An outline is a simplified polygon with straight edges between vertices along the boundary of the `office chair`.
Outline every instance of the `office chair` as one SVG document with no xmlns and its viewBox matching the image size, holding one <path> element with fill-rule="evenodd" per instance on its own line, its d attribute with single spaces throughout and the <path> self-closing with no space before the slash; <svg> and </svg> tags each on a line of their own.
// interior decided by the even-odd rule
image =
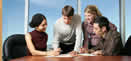
<svg viewBox="0 0 131 61">
<path fill-rule="evenodd" d="M 23 34 L 15 34 L 10 36 L 4 41 L 3 48 L 3 61 L 7 61 L 11 59 L 22 57 L 27 55 L 27 48 L 25 39 L 25 35 Z"/>
<path fill-rule="evenodd" d="M 121 51 L 120 50 L 120 55 L 125 56 L 131 56 L 131 37 L 130 35 L 125 45 Z"/>
</svg>

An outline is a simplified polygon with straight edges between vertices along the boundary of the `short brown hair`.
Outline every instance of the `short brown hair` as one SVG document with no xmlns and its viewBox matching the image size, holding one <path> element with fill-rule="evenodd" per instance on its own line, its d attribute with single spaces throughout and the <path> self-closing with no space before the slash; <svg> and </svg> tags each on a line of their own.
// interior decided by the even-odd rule
<svg viewBox="0 0 131 61">
<path fill-rule="evenodd" d="M 89 5 L 85 8 L 84 12 L 87 13 L 96 14 L 98 16 L 102 16 L 101 12 L 99 11 L 96 5 Z"/>
<path fill-rule="evenodd" d="M 63 9 L 62 7 L 62 15 L 69 17 L 69 16 L 73 16 L 74 14 L 74 8 L 71 7 L 73 6 L 67 5 L 66 6 L 65 5 Z"/>
</svg>

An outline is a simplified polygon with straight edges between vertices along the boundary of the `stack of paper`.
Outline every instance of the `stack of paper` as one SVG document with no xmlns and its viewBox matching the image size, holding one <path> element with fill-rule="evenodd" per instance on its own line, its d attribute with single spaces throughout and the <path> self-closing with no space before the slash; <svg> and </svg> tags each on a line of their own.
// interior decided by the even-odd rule
<svg viewBox="0 0 131 61">
<path fill-rule="evenodd" d="M 80 54 L 78 55 L 85 56 L 95 56 L 95 55 L 87 53 L 82 53 L 84 54 Z"/>
</svg>

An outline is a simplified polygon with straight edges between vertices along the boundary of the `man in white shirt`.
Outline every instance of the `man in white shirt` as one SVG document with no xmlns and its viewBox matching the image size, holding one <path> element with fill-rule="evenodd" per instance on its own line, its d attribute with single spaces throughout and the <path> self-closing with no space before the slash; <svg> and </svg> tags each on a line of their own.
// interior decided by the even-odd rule
<svg viewBox="0 0 131 61">
<path fill-rule="evenodd" d="M 54 25 L 54 35 L 53 46 L 54 50 L 57 49 L 61 49 L 61 53 L 63 54 L 73 51 L 79 51 L 79 50 L 82 46 L 83 41 L 82 40 L 82 36 L 81 21 L 81 17 L 78 15 L 74 15 L 74 8 L 73 10 L 72 6 L 67 5 L 63 8 L 62 9 L 62 17 L 58 19 Z"/>
</svg>

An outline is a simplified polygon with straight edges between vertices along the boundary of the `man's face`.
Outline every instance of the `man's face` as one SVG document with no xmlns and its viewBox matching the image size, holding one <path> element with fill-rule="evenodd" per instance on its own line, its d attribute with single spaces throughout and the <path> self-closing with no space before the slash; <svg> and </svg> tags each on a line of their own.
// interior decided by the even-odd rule
<svg viewBox="0 0 131 61">
<path fill-rule="evenodd" d="M 64 21 L 66 24 L 70 24 L 72 19 L 72 16 L 66 17 L 68 16 L 63 16 Z"/>
<path fill-rule="evenodd" d="M 100 24 L 94 23 L 93 27 L 94 25 L 93 30 L 94 31 L 96 35 L 98 35 L 102 36 L 104 32 L 103 33 L 102 28 L 99 27 L 99 25 Z"/>
<path fill-rule="evenodd" d="M 88 23 L 92 23 L 94 20 L 96 16 L 96 15 L 89 13 L 84 13 L 85 19 Z"/>
</svg>

